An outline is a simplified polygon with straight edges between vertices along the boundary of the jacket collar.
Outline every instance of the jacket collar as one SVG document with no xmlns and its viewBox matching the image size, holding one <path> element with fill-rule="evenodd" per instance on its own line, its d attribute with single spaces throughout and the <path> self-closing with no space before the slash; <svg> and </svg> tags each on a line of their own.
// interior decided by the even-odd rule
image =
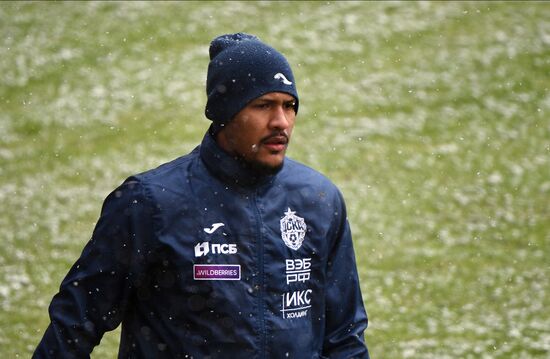
<svg viewBox="0 0 550 359">
<path fill-rule="evenodd" d="M 229 185 L 237 185 L 243 187 L 251 187 L 258 186 L 271 181 L 277 175 L 264 175 L 259 173 L 243 161 L 230 155 L 226 152 L 217 144 L 213 135 L 208 131 L 205 135 L 200 146 L 200 156 L 207 168 L 213 175 Z"/>
</svg>

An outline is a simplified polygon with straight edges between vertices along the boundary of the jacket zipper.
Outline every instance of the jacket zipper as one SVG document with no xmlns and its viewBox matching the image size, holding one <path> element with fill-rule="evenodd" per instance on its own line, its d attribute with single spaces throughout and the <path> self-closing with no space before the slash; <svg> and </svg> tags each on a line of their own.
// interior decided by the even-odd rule
<svg viewBox="0 0 550 359">
<path fill-rule="evenodd" d="M 266 338 L 267 336 L 265 324 L 265 306 L 264 299 L 265 295 L 264 290 L 264 247 L 262 231 L 263 224 L 257 202 L 257 191 L 254 191 L 252 199 L 255 211 L 256 219 L 256 225 L 258 249 L 258 284 L 259 288 L 255 288 L 258 290 L 258 306 L 259 312 L 260 334 L 260 358 L 266 358 Z"/>
</svg>

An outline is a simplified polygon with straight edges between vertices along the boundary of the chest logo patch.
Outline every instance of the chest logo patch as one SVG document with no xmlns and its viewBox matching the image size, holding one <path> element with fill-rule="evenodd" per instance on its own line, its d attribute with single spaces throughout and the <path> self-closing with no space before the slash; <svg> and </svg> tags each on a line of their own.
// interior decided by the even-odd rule
<svg viewBox="0 0 550 359">
<path fill-rule="evenodd" d="M 284 213 L 285 215 L 280 221 L 281 236 L 285 244 L 290 248 L 294 250 L 298 250 L 301 246 L 305 238 L 307 226 L 304 219 L 296 215 L 296 212 L 289 209 Z"/>
<path fill-rule="evenodd" d="M 223 265 L 211 264 L 194 264 L 193 267 L 193 276 L 194 280 L 241 280 L 241 265 L 233 265 L 227 264 Z"/>
</svg>

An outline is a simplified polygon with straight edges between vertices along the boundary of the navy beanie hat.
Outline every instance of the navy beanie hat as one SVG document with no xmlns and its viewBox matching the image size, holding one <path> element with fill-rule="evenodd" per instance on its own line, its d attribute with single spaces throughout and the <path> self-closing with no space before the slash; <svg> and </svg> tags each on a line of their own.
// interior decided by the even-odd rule
<svg viewBox="0 0 550 359">
<path fill-rule="evenodd" d="M 298 110 L 298 96 L 293 73 L 285 57 L 275 49 L 263 43 L 255 36 L 243 33 L 221 35 L 211 42 L 209 50 L 210 60 L 208 68 L 206 90 L 208 99 L 205 110 L 206 117 L 218 125 L 227 123 L 242 109 L 251 101 L 267 93 L 274 92 L 281 92 L 289 94 L 295 98 L 296 102 L 295 112 Z"/>
</svg>

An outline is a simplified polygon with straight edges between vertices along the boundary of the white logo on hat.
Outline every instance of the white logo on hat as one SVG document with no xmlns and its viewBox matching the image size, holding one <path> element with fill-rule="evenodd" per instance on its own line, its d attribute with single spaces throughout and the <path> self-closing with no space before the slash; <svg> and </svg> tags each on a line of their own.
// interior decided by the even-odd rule
<svg viewBox="0 0 550 359">
<path fill-rule="evenodd" d="M 288 85 L 292 85 L 292 82 L 287 79 L 284 74 L 280 73 L 278 73 L 274 75 L 274 79 L 280 79 L 283 84 Z"/>
</svg>

